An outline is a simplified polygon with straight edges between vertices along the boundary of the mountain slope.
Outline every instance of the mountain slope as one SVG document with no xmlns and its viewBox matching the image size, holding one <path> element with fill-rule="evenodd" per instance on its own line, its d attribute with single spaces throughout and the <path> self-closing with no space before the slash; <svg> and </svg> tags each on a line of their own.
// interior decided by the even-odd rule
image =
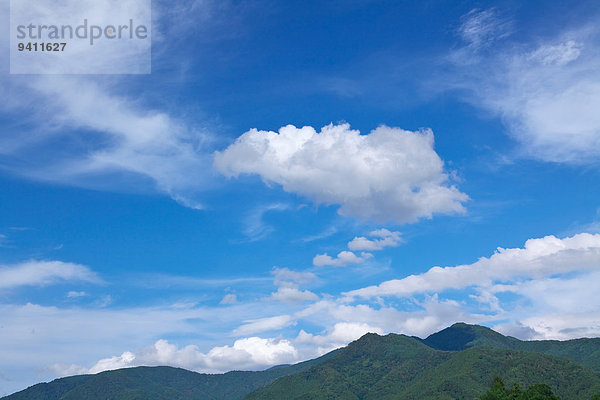
<svg viewBox="0 0 600 400">
<path fill-rule="evenodd" d="M 441 400 L 446 399 L 472 399 L 484 393 L 495 376 L 502 376 L 509 386 L 518 381 L 526 386 L 542 382 L 549 384 L 563 400 L 589 398 L 595 393 L 600 393 L 600 376 L 572 361 L 532 352 L 484 347 L 474 347 L 460 351 L 442 351 L 426 346 L 419 340 L 405 336 L 391 334 L 383 337 L 373 334 L 369 334 L 351 344 L 332 358 L 305 371 L 284 377 L 246 396 L 243 400 L 300 399 L 304 400 L 337 399 L 385 400 L 399 399 Z"/>
<path fill-rule="evenodd" d="M 548 340 L 540 341 L 522 341 L 512 337 L 505 336 L 486 327 L 461 323 L 456 323 L 450 327 L 429 336 L 421 341 L 432 348 L 439 350 L 448 350 L 457 351 L 476 346 L 487 346 L 497 348 L 530 351 L 566 358 L 579 363 L 592 371 L 600 373 L 600 338 L 588 338 L 563 341 Z"/>
<path fill-rule="evenodd" d="M 497 349 L 486 347 L 474 347 L 460 352 L 454 352 L 452 358 L 433 369 L 421 380 L 413 384 L 400 398 L 417 398 L 425 400 L 444 399 L 466 399 L 470 400 L 482 394 L 496 376 L 501 376 L 509 387 L 518 382 L 525 387 L 539 383 L 547 383 L 563 400 L 590 399 L 593 394 L 600 393 L 600 376 L 572 361 L 560 358 L 532 352 Z"/>
<path fill-rule="evenodd" d="M 525 386 L 537 383 L 546 383 L 564 400 L 589 398 L 600 391 L 600 339 L 581 339 L 569 341 L 523 341 L 502 335 L 488 328 L 459 323 L 423 339 L 393 334 L 383 336 L 369 334 L 343 348 L 316 359 L 290 366 L 280 366 L 265 371 L 253 372 L 236 371 L 218 375 L 201 374 L 172 367 L 138 367 L 58 379 L 49 383 L 38 384 L 18 393 L 3 398 L 3 400 L 169 400 L 310 399 L 357 399 L 366 400 L 417 399 L 421 400 L 470 399 L 485 393 L 495 375 L 502 377 L 509 386 L 516 382 Z"/>
<path fill-rule="evenodd" d="M 367 334 L 357 341 L 353 342 L 331 359 L 305 371 L 278 380 L 272 384 L 249 395 L 244 399 L 292 399 L 296 398 L 317 399 L 367 399 L 372 392 L 378 393 L 378 397 L 387 390 L 390 385 L 404 389 L 404 383 L 420 378 L 428 369 L 441 363 L 449 358 L 450 354 L 433 350 L 414 339 L 403 335 L 389 335 L 381 337 L 375 334 Z"/>
<path fill-rule="evenodd" d="M 118 400 L 187 400 L 192 399 L 215 400 L 239 400 L 246 394 L 282 376 L 304 370 L 334 356 L 335 351 L 316 359 L 289 366 L 281 366 L 263 371 L 234 371 L 223 374 L 202 374 L 178 368 L 166 367 L 145 367 L 129 368 L 103 372 L 95 375 L 83 375 L 58 379 L 48 383 L 37 384 L 20 392 L 2 398 L 2 400 Z"/>
</svg>

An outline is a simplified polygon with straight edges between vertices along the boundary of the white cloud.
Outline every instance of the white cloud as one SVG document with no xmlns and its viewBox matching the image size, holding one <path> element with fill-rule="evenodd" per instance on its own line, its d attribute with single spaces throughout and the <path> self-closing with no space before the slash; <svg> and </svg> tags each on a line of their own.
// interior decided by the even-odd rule
<svg viewBox="0 0 600 400">
<path fill-rule="evenodd" d="M 268 299 L 272 300 L 285 302 L 292 303 L 306 301 L 313 301 L 318 299 L 318 296 L 314 293 L 307 290 L 301 290 L 297 288 L 291 287 L 280 287 L 276 292 L 272 293 Z"/>
<path fill-rule="evenodd" d="M 242 368 L 249 369 L 258 368 L 280 364 L 293 362 L 298 359 L 298 352 L 288 340 L 280 339 L 267 339 L 256 337 L 250 337 L 235 341 L 232 347 L 227 346 L 215 347 L 209 351 L 208 356 L 207 366 L 213 370 L 227 371 L 228 370 Z"/>
<path fill-rule="evenodd" d="M 371 333 L 384 334 L 383 330 L 365 323 L 347 322 L 340 322 L 335 324 L 329 329 L 325 335 L 314 335 L 301 330 L 294 342 L 297 344 L 307 344 L 316 345 L 322 348 L 331 350 L 340 347 L 344 346 L 350 342 L 360 338 L 367 333 Z"/>
<path fill-rule="evenodd" d="M 352 241 L 348 242 L 348 247 L 351 251 L 343 250 L 335 258 L 330 256 L 326 253 L 322 254 L 317 254 L 313 259 L 313 265 L 318 266 L 333 266 L 342 267 L 351 264 L 360 264 L 373 257 L 371 253 L 363 251 L 359 256 L 352 251 L 364 250 L 373 251 L 378 251 L 388 247 L 393 247 L 397 246 L 402 242 L 401 233 L 396 231 L 393 232 L 383 228 L 368 233 L 373 239 L 369 239 L 365 237 L 355 237 Z"/>
<path fill-rule="evenodd" d="M 422 274 L 364 289 L 347 296 L 323 295 L 317 298 L 298 286 L 316 280 L 315 274 L 275 268 L 272 272 L 279 294 L 305 296 L 308 303 L 265 302 L 258 298 L 252 303 L 231 305 L 224 314 L 222 307 L 204 308 L 181 305 L 160 308 L 110 309 L 62 309 L 32 305 L 20 306 L 0 305 L 4 326 L 0 331 L 0 341 L 6 345 L 5 365 L 50 365 L 48 372 L 61 375 L 140 365 L 172 365 L 204 372 L 222 372 L 233 369 L 256 369 L 282 363 L 295 362 L 318 356 L 334 348 L 342 346 L 368 332 L 386 333 L 393 332 L 424 337 L 455 322 L 496 324 L 497 329 L 521 338 L 558 339 L 600 335 L 600 301 L 596 295 L 600 271 L 600 235 L 580 234 L 561 239 L 552 236 L 528 240 L 522 248 L 500 249 L 493 255 L 468 265 L 434 269 Z M 260 338 L 260 332 L 284 330 L 279 338 Z M 241 338 L 224 346 L 223 336 L 226 331 Z M 174 344 L 172 336 L 189 338 L 187 344 Z M 215 336 L 208 341 L 197 332 Z M 454 291 L 443 293 L 448 288 L 464 290 L 458 294 Z M 155 343 L 137 350 L 139 343 Z"/>
<path fill-rule="evenodd" d="M 124 172 L 142 175 L 154 181 L 158 189 L 167 193 L 183 203 L 186 191 L 201 187 L 204 180 L 201 173 L 207 166 L 203 154 L 199 151 L 206 139 L 205 135 L 190 128 L 163 112 L 144 110 L 128 99 L 111 93 L 93 81 L 85 80 L 80 81 L 72 77 L 53 77 L 31 81 L 34 91 L 43 98 L 52 99 L 54 107 L 59 106 L 61 110 L 53 122 L 63 127 L 74 129 L 87 129 L 100 133 L 104 136 L 103 144 L 94 146 L 92 151 L 67 157 L 67 161 L 56 159 L 51 168 L 47 169 L 30 171 L 32 176 L 44 179 L 73 182 L 103 174 Z M 45 136 L 56 136 L 60 131 L 47 130 Z M 186 206 L 193 205 L 188 202 Z"/>
<path fill-rule="evenodd" d="M 76 365 L 65 365 L 55 364 L 50 367 L 53 372 L 61 376 L 74 374 L 89 373 L 93 374 L 108 370 L 139 366 L 169 365 L 207 373 L 219 373 L 234 370 L 255 370 L 274 365 L 294 362 L 298 361 L 298 352 L 291 342 L 287 340 L 268 338 L 250 337 L 237 340 L 230 346 L 214 347 L 206 353 L 201 352 L 196 345 L 189 345 L 181 348 L 162 339 L 157 341 L 152 345 L 133 352 L 129 351 L 124 352 L 119 356 L 115 356 L 99 360 L 89 369 Z"/>
<path fill-rule="evenodd" d="M 596 295 L 600 271 L 600 235 L 579 234 L 566 238 L 547 237 L 528 240 L 522 248 L 500 249 L 494 254 L 471 264 L 437 269 L 416 276 L 420 281 L 400 280 L 397 287 L 382 285 L 369 288 L 370 293 L 337 296 L 324 294 L 316 298 L 298 286 L 314 282 L 317 277 L 313 273 L 274 268 L 272 274 L 283 300 L 284 295 L 306 297 L 295 302 L 265 301 L 259 296 L 254 302 L 230 305 L 223 314 L 223 307 L 202 307 L 180 304 L 167 307 L 120 309 L 74 308 L 64 309 L 32 305 L 18 306 L 0 305 L 4 328 L 0 330 L 0 342 L 4 343 L 6 350 L 1 370 L 8 364 L 18 368 L 47 365 L 49 373 L 61 375 L 140 365 L 172 365 L 204 372 L 222 372 L 233 369 L 257 369 L 281 363 L 295 362 L 318 356 L 334 348 L 342 346 L 368 332 L 386 333 L 393 332 L 424 337 L 455 322 L 495 324 L 501 331 L 521 338 L 558 339 L 600 335 L 600 301 Z M 262 338 L 260 332 L 279 331 L 279 338 Z M 222 341 L 229 331 L 240 340 Z M 188 343 L 175 343 L 172 337 L 185 338 Z M 462 292 L 443 292 L 449 288 L 459 288 Z M 140 343 L 152 345 L 139 349 Z"/>
<path fill-rule="evenodd" d="M 0 90 L 5 94 L 0 101 L 0 109 L 16 119 L 27 112 L 27 124 L 14 128 L 8 127 L 0 132 L 0 155 L 5 156 L 1 169 L 33 179 L 108 190 L 145 191 L 155 189 L 169 195 L 183 205 L 194 208 L 201 208 L 194 195 L 208 186 L 211 157 L 204 146 L 213 138 L 202 129 L 162 110 L 146 107 L 144 96 L 130 97 L 123 88 L 127 78 L 117 76 L 51 75 L 23 76 L 4 74 L 0 77 Z M 96 66 L 100 64 L 114 67 L 115 60 L 106 54 L 101 54 L 92 61 Z M 2 3 L 2 19 L 8 24 L 8 0 Z M 8 49 L 7 36 L 0 39 L 1 47 Z M 95 16 L 103 20 L 116 17 L 106 14 Z M 132 10 L 124 12 L 122 8 L 111 11 L 135 14 Z M 70 0 L 71 5 L 82 3 Z M 81 7 L 70 7 L 80 12 Z M 154 7 L 153 11 L 159 12 L 160 7 Z M 45 19 L 53 20 L 51 15 Z M 7 64 L 8 60 L 0 56 Z"/>
<path fill-rule="evenodd" d="M 20 371 L 10 386 L 10 392 L 22 389 L 41 380 L 54 379 L 59 368 L 63 368 L 65 374 L 82 372 L 76 366 L 84 366 L 87 370 L 99 360 L 111 355 L 120 355 L 126 350 L 137 356 L 140 345 L 153 343 L 162 338 L 170 340 L 174 336 L 181 340 L 184 336 L 188 342 L 196 345 L 205 353 L 214 347 L 229 343 L 224 338 L 244 319 L 255 319 L 274 314 L 277 309 L 284 308 L 279 304 L 262 302 L 258 303 L 232 305 L 224 312 L 222 306 L 202 307 L 182 304 L 166 305 L 158 307 L 138 307 L 98 308 L 94 306 L 60 308 L 30 304 L 20 305 L 0 304 L 0 314 L 2 318 L 2 328 L 0 332 L 0 341 L 3 345 L 3 353 L 0 362 L 0 370 Z M 236 365 L 234 360 L 228 365 L 225 358 L 219 372 L 230 369 L 255 367 L 258 355 L 239 359 L 248 363 Z M 57 368 L 41 371 L 41 366 L 53 366 Z M 280 339 L 274 339 L 270 344 L 278 344 Z M 2 387 L 8 391 L 9 386 Z"/>
<path fill-rule="evenodd" d="M 454 318 L 477 322 L 476 318 L 469 319 L 458 307 L 456 303 L 447 301 L 441 302 L 434 297 L 423 304 L 425 309 L 416 313 L 399 311 L 392 308 L 376 309 L 366 305 L 351 306 L 330 300 L 319 301 L 296 315 L 327 327 L 323 333 L 311 334 L 302 329 L 294 339 L 248 337 L 236 340 L 232 345 L 216 346 L 203 353 L 197 345 L 177 346 L 163 339 L 156 341 L 153 345 L 134 351 L 125 351 L 121 355 L 100 359 L 89 369 L 77 364 L 54 364 L 48 368 L 55 374 L 61 376 L 77 373 L 95 373 L 106 370 L 144 365 L 169 365 L 190 369 L 201 372 L 216 373 L 234 370 L 246 370 L 259 369 L 283 363 L 293 363 L 321 355 L 336 348 L 343 346 L 369 332 L 381 334 L 388 332 L 400 332 L 423 336 L 448 325 L 448 321 L 455 322 Z M 269 329 L 273 327 L 279 328 L 292 320 L 291 316 L 280 316 L 256 321 Z"/>
<path fill-rule="evenodd" d="M 258 207 L 247 215 L 244 221 L 245 226 L 243 230 L 244 235 L 247 236 L 250 241 L 254 241 L 262 239 L 274 231 L 274 228 L 265 222 L 264 219 L 265 214 L 274 211 L 283 211 L 289 209 L 288 205 L 279 203 L 275 203 Z"/>
<path fill-rule="evenodd" d="M 363 251 L 359 257 L 351 251 L 341 251 L 335 258 L 331 257 L 327 253 L 321 254 L 316 255 L 313 259 L 313 265 L 318 266 L 330 266 L 341 267 L 346 266 L 350 264 L 356 264 L 364 262 L 373 256 L 371 254 Z"/>
<path fill-rule="evenodd" d="M 229 293 L 231 294 L 226 294 L 220 302 L 219 304 L 234 304 L 238 303 L 238 300 L 236 294 L 233 294 Z"/>
<path fill-rule="evenodd" d="M 127 352 L 118 357 L 113 357 L 99 361 L 89 371 L 93 373 L 127 366 L 142 365 L 173 365 L 205 372 L 223 372 L 235 369 L 254 369 L 272 365 L 296 361 L 298 355 L 297 351 L 289 341 L 276 339 L 265 339 L 257 337 L 250 337 L 234 341 L 233 346 L 226 346 L 214 347 L 206 354 L 199 351 L 195 345 L 189 345 L 180 349 L 165 340 L 159 340 L 153 346 L 147 347 L 135 353 Z"/>
<path fill-rule="evenodd" d="M 319 233 L 302 238 L 301 241 L 306 243 L 307 242 L 312 242 L 314 241 L 323 239 L 331 236 L 338 232 L 338 228 L 335 227 L 335 226 L 331 226 Z"/>
<path fill-rule="evenodd" d="M 265 300 L 272 300 L 287 303 L 294 303 L 319 299 L 317 295 L 307 290 L 300 290 L 299 285 L 312 282 L 317 279 L 316 275 L 310 272 L 301 272 L 295 271 L 285 268 L 278 268 L 274 267 L 271 273 L 274 277 L 274 284 L 279 287 L 276 292 L 271 293 L 270 297 L 265 298 Z"/>
<path fill-rule="evenodd" d="M 440 299 L 437 295 L 426 296 L 422 302 L 412 299 L 406 304 L 411 307 L 408 311 L 396 306 L 381 304 L 377 305 L 361 303 L 357 304 L 343 303 L 344 298 L 332 299 L 323 299 L 296 313 L 295 317 L 300 320 L 308 321 L 315 325 L 330 327 L 335 324 L 341 322 L 353 324 L 364 324 L 382 331 L 383 333 L 392 332 L 423 337 L 458 321 L 463 321 L 471 323 L 479 323 L 499 319 L 494 315 L 487 315 L 470 312 L 461 304 L 456 301 L 447 299 Z"/>
<path fill-rule="evenodd" d="M 87 374 L 89 373 L 89 369 L 79 365 L 73 364 L 68 365 L 56 363 L 43 368 L 57 377 L 63 377 L 76 375 Z"/>
<path fill-rule="evenodd" d="M 73 281 L 79 281 L 95 283 L 101 283 L 100 278 L 91 270 L 87 267 L 82 265 L 57 261 L 40 261 L 32 260 L 23 263 L 11 265 L 0 265 L 0 288 L 10 288 L 29 285 L 32 286 L 46 286 L 62 282 Z"/>
<path fill-rule="evenodd" d="M 277 316 L 269 317 L 246 321 L 231 333 L 235 336 L 244 336 L 267 331 L 278 330 L 291 325 L 293 325 L 297 322 L 289 315 L 279 315 Z"/>
<path fill-rule="evenodd" d="M 458 30 L 458 33 L 471 49 L 475 51 L 487 47 L 497 40 L 510 35 L 512 29 L 510 21 L 501 17 L 495 7 L 487 10 L 474 9 L 462 17 L 462 23 Z"/>
<path fill-rule="evenodd" d="M 402 279 L 383 282 L 379 285 L 356 290 L 346 293 L 348 296 L 369 297 L 387 296 L 406 297 L 421 293 L 439 292 L 449 289 L 461 289 L 471 286 L 489 286 L 498 281 L 513 280 L 519 278 L 542 278 L 556 274 L 595 269 L 600 268 L 600 235 L 594 235 L 583 233 L 562 239 L 550 236 L 539 239 L 531 239 L 526 242 L 524 248 L 518 248 L 506 249 L 500 248 L 489 258 L 484 257 L 472 264 L 453 267 L 434 267 L 425 273 L 417 275 L 412 275 Z"/>
<path fill-rule="evenodd" d="M 129 367 L 134 366 L 135 356 L 132 352 L 123 352 L 120 356 L 116 356 L 100 360 L 91 368 L 88 373 L 98 373 L 103 371 Z"/>
<path fill-rule="evenodd" d="M 527 298 L 530 304 L 531 308 L 536 310 L 539 314 L 550 313 L 562 313 L 566 315 L 573 313 L 588 313 L 592 315 L 600 310 L 600 298 L 596 294 L 598 290 L 598 284 L 600 281 L 600 270 L 596 269 L 591 271 L 577 274 L 570 274 L 555 276 L 543 279 L 530 280 L 520 283 L 511 291 Z"/>
<path fill-rule="evenodd" d="M 25 82 L 11 80 L 8 89 L 17 100 L 26 95 L 44 105 L 37 113 L 31 116 L 34 123 L 43 124 L 44 128 L 29 135 L 15 135 L 7 130 L 0 138 L 4 153 L 27 161 L 18 165 L 5 164 L 5 167 L 14 173 L 36 179 L 100 188 L 136 190 L 150 182 L 154 187 L 187 207 L 201 208 L 191 195 L 206 187 L 209 175 L 202 172 L 211 170 L 204 148 L 209 136 L 161 111 L 143 109 L 139 103 L 117 94 L 92 79 L 73 76 L 37 76 Z M 49 151 L 46 147 L 49 141 L 65 143 L 61 153 Z M 17 110 L 28 105 L 17 105 Z M 36 157 L 41 151 L 45 157 Z"/>
<path fill-rule="evenodd" d="M 309 272 L 303 272 L 293 271 L 287 268 L 278 268 L 274 267 L 271 273 L 274 277 L 274 283 L 276 286 L 293 287 L 297 287 L 297 285 L 309 283 L 317 279 L 316 274 Z"/>
<path fill-rule="evenodd" d="M 270 280 L 268 277 L 245 277 L 235 278 L 235 277 L 219 279 L 203 279 L 192 276 L 180 275 L 156 274 L 149 274 L 144 276 L 135 283 L 143 287 L 148 288 L 203 288 L 226 287 L 239 284 L 246 284 L 259 285 Z"/>
<path fill-rule="evenodd" d="M 367 135 L 362 135 L 347 124 L 324 126 L 319 134 L 311 127 L 297 128 L 291 125 L 283 127 L 278 132 L 251 130 L 242 135 L 224 151 L 215 153 L 214 166 L 227 177 L 236 177 L 242 174 L 257 174 L 267 183 L 275 183 L 281 185 L 285 191 L 304 196 L 317 203 L 340 205 L 339 214 L 378 221 L 392 221 L 398 223 L 413 222 L 421 218 L 431 218 L 433 214 L 451 214 L 464 212 L 463 204 L 469 197 L 452 186 L 447 185 L 448 176 L 444 171 L 444 164 L 433 148 L 433 133 L 429 130 L 414 132 L 383 126 L 379 127 Z"/>
<path fill-rule="evenodd" d="M 452 54 L 450 58 L 459 68 L 454 79 L 445 77 L 453 89 L 464 89 L 467 101 L 478 107 L 482 107 L 501 118 L 508 128 L 511 136 L 519 142 L 522 155 L 545 161 L 578 164 L 597 163 L 600 155 L 600 108 L 600 54 L 597 49 L 600 30 L 595 23 L 572 30 L 566 30 L 552 38 L 547 38 L 534 44 L 513 42 L 492 47 L 485 57 L 472 57 L 466 54 L 467 47 Z"/>
<path fill-rule="evenodd" d="M 530 54 L 529 58 L 533 60 L 538 61 L 546 65 L 552 65 L 563 66 L 579 58 L 583 45 L 572 40 L 565 41 L 567 42 L 552 45 L 550 44 L 541 46 Z"/>
<path fill-rule="evenodd" d="M 3 234 L 0 234 L 0 247 L 7 247 L 7 244 L 9 241 L 7 236 Z"/>
<path fill-rule="evenodd" d="M 396 231 L 392 232 L 386 229 L 381 229 L 373 231 L 368 235 L 380 239 L 371 240 L 364 237 L 356 237 L 348 243 L 348 248 L 353 251 L 367 250 L 368 251 L 376 251 L 381 250 L 386 247 L 396 247 L 402 242 L 401 233 Z"/>
<path fill-rule="evenodd" d="M 580 313 L 576 312 L 562 313 L 554 313 L 536 314 L 522 319 L 519 324 L 531 330 L 530 339 L 546 340 L 565 340 L 584 337 L 598 337 L 600 334 L 600 311 Z M 508 326 L 498 327 L 507 330 Z"/>
<path fill-rule="evenodd" d="M 69 298 L 77 298 L 86 296 L 88 294 L 84 291 L 69 291 L 66 296 Z"/>
</svg>

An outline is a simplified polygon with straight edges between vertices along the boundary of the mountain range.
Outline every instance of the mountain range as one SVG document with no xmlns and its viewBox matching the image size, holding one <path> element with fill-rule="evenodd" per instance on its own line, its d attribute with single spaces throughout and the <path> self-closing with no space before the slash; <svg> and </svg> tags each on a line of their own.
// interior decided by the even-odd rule
<svg viewBox="0 0 600 400">
<path fill-rule="evenodd" d="M 82 375 L 57 379 L 49 383 L 41 383 L 1 399 L 10 400 L 235 400 L 327 399 L 353 400 L 417 399 L 421 400 L 466 399 L 471 400 L 485 393 L 494 378 L 499 375 L 508 385 L 517 383 L 525 387 L 539 383 L 547 383 L 562 400 L 591 399 L 594 394 L 600 394 L 600 338 L 563 341 L 523 341 L 504 335 L 482 326 L 457 323 L 424 339 L 396 334 L 380 335 L 369 333 L 345 347 L 329 353 L 319 358 L 293 365 L 278 366 L 264 371 L 234 371 L 223 374 L 202 374 L 173 367 L 141 367 L 107 371 L 93 375 Z"/>
</svg>

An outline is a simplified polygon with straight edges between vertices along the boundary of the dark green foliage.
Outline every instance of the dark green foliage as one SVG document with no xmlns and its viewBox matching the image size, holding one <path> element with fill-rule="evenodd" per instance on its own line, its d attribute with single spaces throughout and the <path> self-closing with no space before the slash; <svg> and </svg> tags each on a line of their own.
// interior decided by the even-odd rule
<svg viewBox="0 0 600 400">
<path fill-rule="evenodd" d="M 344 400 L 392 400 L 407 399 L 430 400 L 471 400 L 488 391 L 481 400 L 491 400 L 502 384 L 507 399 L 522 400 L 557 399 L 551 396 L 552 391 L 563 400 L 600 400 L 600 339 L 581 339 L 563 342 L 553 341 L 524 341 L 504 336 L 485 327 L 462 324 L 457 324 L 425 339 L 392 334 L 385 336 L 368 334 L 344 348 L 317 359 L 290 366 L 281 366 L 258 372 L 235 371 L 219 375 L 207 375 L 170 367 L 138 367 L 59 379 L 49 383 L 39 384 L 2 400 L 236 400 L 243 398 L 249 400 L 309 400 L 313 399 Z M 495 376 L 502 376 L 505 382 L 494 382 L 493 390 L 487 391 Z"/>
<path fill-rule="evenodd" d="M 489 391 L 478 400 L 504 400 L 508 399 L 508 393 L 502 379 L 498 377 L 495 377 L 491 387 Z M 518 384 L 515 384 L 515 387 L 518 392 L 521 392 Z M 519 396 L 516 398 L 520 400 Z"/>
<path fill-rule="evenodd" d="M 93 375 L 81 375 L 58 379 L 49 383 L 40 383 L 20 392 L 4 398 L 2 399 L 19 400 L 39 399 L 42 400 L 58 400 L 65 393 L 80 385 L 84 385 Z"/>
<path fill-rule="evenodd" d="M 548 340 L 544 341 L 522 341 L 512 337 L 504 336 L 486 327 L 461 323 L 456 323 L 450 327 L 436 333 L 421 341 L 432 348 L 439 350 L 462 350 L 476 346 L 487 346 L 497 348 L 529 351 L 566 358 L 579 363 L 595 372 L 600 373 L 600 338 L 559 341 Z"/>
<path fill-rule="evenodd" d="M 507 390 L 502 379 L 495 376 L 492 386 L 488 392 L 482 396 L 481 396 L 479 400 L 562 400 L 556 396 L 548 385 L 544 384 L 537 384 L 530 386 L 527 390 L 523 391 L 520 388 L 518 384 L 515 384 L 511 390 Z"/>
<path fill-rule="evenodd" d="M 383 337 L 373 334 L 367 334 L 357 341 L 352 343 L 346 348 L 331 359 L 306 371 L 290 376 L 288 381 L 277 381 L 263 391 L 259 390 L 246 398 L 251 399 L 305 399 L 351 399 L 384 398 L 391 393 L 404 388 L 404 384 L 422 376 L 431 365 L 436 365 L 448 358 L 449 354 L 433 351 L 426 346 L 411 338 L 401 335 L 388 335 Z"/>
<path fill-rule="evenodd" d="M 393 334 L 382 337 L 370 333 L 350 345 L 331 359 L 305 371 L 278 379 L 273 383 L 246 396 L 245 400 L 300 399 L 304 400 L 333 399 L 389 400 L 396 399 L 441 400 L 473 399 L 485 392 L 495 376 L 504 376 L 510 388 L 518 382 L 527 387 L 542 382 L 548 383 L 563 400 L 588 399 L 600 389 L 600 376 L 571 361 L 537 353 L 485 347 L 475 347 L 460 351 L 439 351 L 425 345 L 417 339 Z"/>
<path fill-rule="evenodd" d="M 130 368 L 104 372 L 94 375 L 85 375 L 58 379 L 52 382 L 35 385 L 25 390 L 3 398 L 3 400 L 165 400 L 233 400 L 240 399 L 246 394 L 273 381 L 277 378 L 304 370 L 335 355 L 335 351 L 320 358 L 290 366 L 281 366 L 258 372 L 246 371 L 234 371 L 224 374 L 201 374 L 177 368 L 165 367 L 146 367 Z"/>
<path fill-rule="evenodd" d="M 469 347 L 472 347 L 472 343 L 479 337 L 481 336 L 478 331 L 480 327 L 476 327 L 460 323 L 458 323 L 441 331 L 431 335 L 423 340 L 416 338 L 434 349 L 442 350 L 455 351 L 463 350 Z"/>
</svg>

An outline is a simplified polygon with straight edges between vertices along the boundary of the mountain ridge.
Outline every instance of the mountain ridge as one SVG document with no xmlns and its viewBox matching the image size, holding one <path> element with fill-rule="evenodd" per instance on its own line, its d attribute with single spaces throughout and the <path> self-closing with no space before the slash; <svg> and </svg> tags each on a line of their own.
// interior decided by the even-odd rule
<svg viewBox="0 0 600 400">
<path fill-rule="evenodd" d="M 472 399 L 484 393 L 495 375 L 499 375 L 509 384 L 518 382 L 522 384 L 548 383 L 565 400 L 585 398 L 600 391 L 600 338 L 589 338 L 566 341 L 524 341 L 504 335 L 482 326 L 457 323 L 423 339 L 394 333 L 382 336 L 370 332 L 345 347 L 331 352 L 319 358 L 292 365 L 277 365 L 263 371 L 233 371 L 223 374 L 202 374 L 174 367 L 137 367 L 103 372 L 95 375 L 82 375 L 56 379 L 48 383 L 41 383 L 3 398 L 2 400 L 138 400 L 144 399 L 161 400 L 206 400 L 303 399 L 423 399 Z"/>
<path fill-rule="evenodd" d="M 572 360 L 525 350 L 504 349 L 487 346 L 474 346 L 461 350 L 437 350 L 425 344 L 422 339 L 402 335 L 390 334 L 383 336 L 368 334 L 348 345 L 344 350 L 325 362 L 316 365 L 307 370 L 280 378 L 270 384 L 247 395 L 244 400 L 307 399 L 318 400 L 376 400 L 409 399 L 432 400 L 471 400 L 483 394 L 496 375 L 500 376 L 510 385 L 517 383 L 527 386 L 542 383 L 548 383 L 563 400 L 576 400 L 589 398 L 600 391 L 600 375 Z M 463 339 L 463 345 L 470 342 Z"/>
<path fill-rule="evenodd" d="M 424 339 L 418 339 L 427 345 L 437 350 L 445 350 L 458 351 L 477 346 L 487 346 L 496 348 L 529 351 L 566 358 L 577 362 L 597 373 L 600 373 L 600 338 L 581 338 L 562 341 L 556 340 L 522 340 L 509 336 L 503 335 L 487 327 L 476 325 L 472 325 L 460 322 L 433 334 Z"/>
<path fill-rule="evenodd" d="M 1 398 L 3 400 L 105 400 L 108 394 L 113 400 L 140 400 L 144 399 L 167 400 L 183 400 L 199 398 L 210 400 L 238 400 L 251 391 L 268 383 L 283 375 L 298 372 L 335 355 L 339 348 L 318 358 L 287 366 L 275 366 L 263 371 L 232 371 L 222 374 L 206 374 L 168 366 L 144 366 L 105 371 L 96 374 L 80 375 L 56 379 L 47 383 L 39 383 L 23 390 Z M 162 382 L 158 387 L 153 387 L 157 380 Z"/>
</svg>

